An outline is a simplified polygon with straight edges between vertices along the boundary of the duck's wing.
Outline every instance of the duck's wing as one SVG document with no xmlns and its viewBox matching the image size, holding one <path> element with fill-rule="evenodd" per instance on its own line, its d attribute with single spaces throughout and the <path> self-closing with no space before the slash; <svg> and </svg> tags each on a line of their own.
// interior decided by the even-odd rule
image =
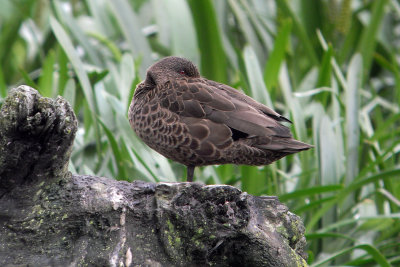
<svg viewBox="0 0 400 267">
<path fill-rule="evenodd" d="M 164 107 L 177 114 L 181 117 L 181 121 L 187 125 L 190 134 L 198 139 L 202 143 L 210 143 L 224 146 L 235 140 L 242 138 L 246 138 L 254 140 L 254 146 L 264 149 L 285 151 L 289 149 L 289 153 L 310 148 L 308 145 L 293 139 L 291 134 L 289 128 L 279 123 L 281 121 L 290 121 L 285 118 L 271 109 L 257 102 L 251 98 L 228 86 L 200 78 L 195 79 L 180 79 L 169 83 L 162 91 L 159 97 L 160 104 Z"/>
<path fill-rule="evenodd" d="M 279 123 L 279 121 L 289 121 L 279 114 L 249 97 L 226 85 L 219 84 L 208 80 L 199 78 L 200 79 L 180 79 L 170 83 L 160 96 L 160 102 L 162 106 L 184 117 L 202 118 L 211 120 L 213 122 L 223 124 L 234 130 L 241 132 L 248 136 L 271 137 L 269 136 L 291 137 L 291 133 L 287 127 Z"/>
<path fill-rule="evenodd" d="M 210 80 L 205 80 L 206 83 L 214 88 L 218 88 L 219 90 L 224 92 L 226 94 L 232 99 L 236 99 L 249 105 L 255 108 L 263 113 L 267 116 L 271 117 L 278 121 L 282 121 L 292 123 L 290 120 L 281 115 L 270 108 L 256 101 L 252 98 L 237 90 L 227 85 L 223 84 Z"/>
</svg>

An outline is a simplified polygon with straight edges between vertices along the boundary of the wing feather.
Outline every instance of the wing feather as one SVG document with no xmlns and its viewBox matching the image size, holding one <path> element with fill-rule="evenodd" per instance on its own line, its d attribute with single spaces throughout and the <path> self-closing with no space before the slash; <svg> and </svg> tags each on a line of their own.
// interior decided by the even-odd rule
<svg viewBox="0 0 400 267">
<path fill-rule="evenodd" d="M 207 121 L 217 124 L 228 126 L 220 128 L 214 125 L 210 133 L 215 132 L 215 129 L 221 129 L 222 139 L 218 140 L 217 135 L 209 134 L 208 138 L 212 139 L 213 144 L 220 144 L 226 142 L 228 134 L 232 136 L 232 131 L 225 131 L 230 128 L 242 132 L 249 136 L 268 137 L 266 138 L 275 137 L 290 138 L 291 134 L 289 128 L 279 123 L 279 121 L 290 121 L 268 107 L 259 103 L 242 93 L 226 85 L 221 84 L 201 78 L 193 79 L 180 79 L 168 84 L 168 90 L 164 90 L 160 97 L 160 103 L 170 110 L 182 116 L 187 124 L 194 123 L 199 123 L 207 127 L 212 127 Z M 202 119 L 195 122 L 185 118 L 191 118 Z M 197 129 L 204 129 L 200 127 L 194 127 L 193 132 Z"/>
</svg>

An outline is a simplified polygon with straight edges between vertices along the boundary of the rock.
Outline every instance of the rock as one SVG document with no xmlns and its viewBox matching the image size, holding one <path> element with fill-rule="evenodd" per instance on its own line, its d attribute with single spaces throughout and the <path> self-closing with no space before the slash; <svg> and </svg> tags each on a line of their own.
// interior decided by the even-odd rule
<svg viewBox="0 0 400 267">
<path fill-rule="evenodd" d="M 40 96 L 37 91 L 27 86 L 21 86 L 12 90 L 1 108 L 0 121 L 0 266 L 7 266 L 301 266 L 306 266 L 304 227 L 299 217 L 293 214 L 274 197 L 255 197 L 230 186 L 222 185 L 205 185 L 198 183 L 150 183 L 139 181 L 131 183 L 100 177 L 81 175 L 73 175 L 66 170 L 77 126 L 76 118 L 69 104 L 61 96 L 54 100 Z"/>
</svg>

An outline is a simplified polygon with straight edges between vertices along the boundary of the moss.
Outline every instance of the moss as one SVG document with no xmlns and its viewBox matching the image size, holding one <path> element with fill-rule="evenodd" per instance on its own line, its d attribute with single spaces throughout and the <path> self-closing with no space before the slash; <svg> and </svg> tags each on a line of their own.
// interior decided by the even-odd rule
<svg viewBox="0 0 400 267">
<path fill-rule="evenodd" d="M 276 231 L 276 227 L 272 224 L 270 223 L 266 220 L 264 223 L 264 225 L 269 231 L 273 233 L 274 232 Z"/>
<path fill-rule="evenodd" d="M 299 256 L 297 256 L 296 259 L 296 265 L 300 267 L 304 267 L 308 266 L 307 262 L 302 258 Z"/>
<path fill-rule="evenodd" d="M 202 247 L 203 249 L 204 245 L 202 243 L 201 244 L 199 240 L 195 240 L 194 245 L 195 243 L 196 247 Z"/>
<path fill-rule="evenodd" d="M 179 233 L 175 228 L 173 224 L 170 220 L 166 220 L 167 229 L 164 230 L 164 240 L 166 240 L 168 244 L 168 254 L 177 265 L 180 265 L 179 262 L 184 262 L 185 260 L 185 254 L 184 249 L 182 246 L 182 241 Z"/>
<path fill-rule="evenodd" d="M 284 236 L 285 236 L 289 235 L 287 234 L 287 230 L 285 226 L 281 225 L 277 225 L 276 228 L 277 232 Z"/>
<path fill-rule="evenodd" d="M 173 224 L 172 224 L 170 220 L 167 220 L 168 230 L 166 233 L 168 236 L 168 240 L 170 245 L 173 247 L 181 246 L 181 240 L 178 234 L 175 230 L 175 228 Z"/>
<path fill-rule="evenodd" d="M 30 214 L 33 215 L 42 215 L 45 211 L 42 207 L 41 205 L 37 205 L 33 206 L 33 207 Z"/>
</svg>

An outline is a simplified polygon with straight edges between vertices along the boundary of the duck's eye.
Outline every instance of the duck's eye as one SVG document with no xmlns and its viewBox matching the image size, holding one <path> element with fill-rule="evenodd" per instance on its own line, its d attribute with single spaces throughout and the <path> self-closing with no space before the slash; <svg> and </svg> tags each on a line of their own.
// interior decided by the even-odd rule
<svg viewBox="0 0 400 267">
<path fill-rule="evenodd" d="M 179 73 L 183 75 L 185 75 L 187 73 L 183 70 L 182 69 Z"/>
</svg>

